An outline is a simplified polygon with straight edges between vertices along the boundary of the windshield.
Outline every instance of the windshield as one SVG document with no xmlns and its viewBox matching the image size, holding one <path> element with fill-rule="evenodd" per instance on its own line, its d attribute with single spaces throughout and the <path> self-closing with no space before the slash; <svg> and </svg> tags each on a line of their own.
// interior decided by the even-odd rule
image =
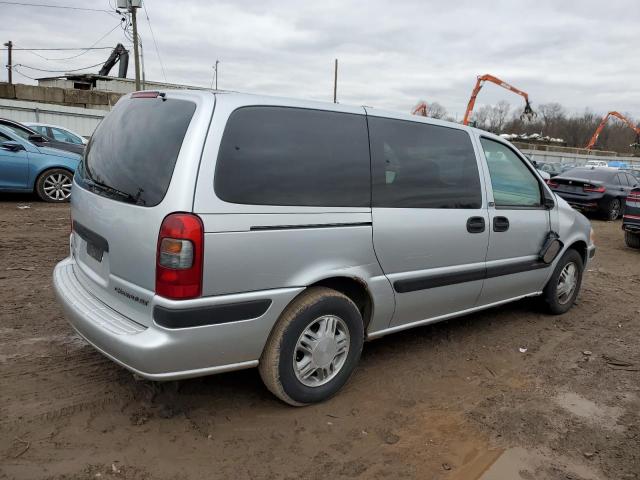
<svg viewBox="0 0 640 480">
<path fill-rule="evenodd" d="M 26 140 L 29 140 L 29 136 L 35 133 L 35 132 L 30 130 L 25 127 L 23 127 L 16 125 L 8 123 L 2 123 L 1 125 L 15 133 L 17 135 Z"/>
<path fill-rule="evenodd" d="M 82 164 L 76 173 L 76 180 L 79 185 L 101 195 L 120 201 L 147 206 L 154 206 L 160 203 L 166 194 L 183 140 L 196 107 L 194 103 L 187 100 L 156 98 L 122 99 L 97 128 L 90 141 Z"/>
</svg>

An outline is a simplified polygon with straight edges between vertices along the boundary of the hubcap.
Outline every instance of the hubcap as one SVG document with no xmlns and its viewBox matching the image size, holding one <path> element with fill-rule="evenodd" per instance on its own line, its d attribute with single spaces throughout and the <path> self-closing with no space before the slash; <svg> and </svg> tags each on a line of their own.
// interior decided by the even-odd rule
<svg viewBox="0 0 640 480">
<path fill-rule="evenodd" d="M 620 211 L 620 204 L 618 201 L 614 201 L 612 204 L 610 212 L 610 219 L 615 220 L 619 217 Z"/>
<path fill-rule="evenodd" d="M 49 198 L 56 201 L 62 201 L 68 199 L 71 193 L 72 181 L 68 175 L 61 173 L 55 173 L 57 174 L 52 174 L 46 177 L 44 181 L 43 188 L 45 195 Z"/>
<path fill-rule="evenodd" d="M 325 384 L 333 379 L 339 372 L 344 365 L 349 351 L 350 338 L 348 329 L 344 321 L 339 317 L 332 315 L 326 315 L 316 319 L 303 331 L 298 340 L 293 355 L 293 364 L 295 375 L 300 382 L 309 387 L 316 387 Z"/>
<path fill-rule="evenodd" d="M 557 288 L 557 297 L 560 304 L 566 304 L 571 299 L 577 284 L 577 266 L 572 262 L 564 266 L 559 278 Z"/>
</svg>

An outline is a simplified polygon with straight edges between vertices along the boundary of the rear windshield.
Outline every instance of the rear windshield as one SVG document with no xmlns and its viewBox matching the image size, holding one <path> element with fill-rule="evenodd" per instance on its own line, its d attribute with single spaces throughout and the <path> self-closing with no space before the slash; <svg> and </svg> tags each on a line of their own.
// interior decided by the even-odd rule
<svg viewBox="0 0 640 480">
<path fill-rule="evenodd" d="M 125 202 L 150 207 L 159 204 L 166 194 L 184 137 L 196 107 L 194 103 L 190 101 L 158 98 L 122 99 L 99 125 L 91 138 L 86 150 L 84 159 L 76 174 L 76 182 L 81 186 L 103 196 Z"/>
<path fill-rule="evenodd" d="M 577 178 L 581 178 L 598 181 L 610 181 L 615 173 L 597 168 L 592 169 L 586 168 L 576 168 L 564 172 L 560 178 L 566 177 Z"/>
</svg>

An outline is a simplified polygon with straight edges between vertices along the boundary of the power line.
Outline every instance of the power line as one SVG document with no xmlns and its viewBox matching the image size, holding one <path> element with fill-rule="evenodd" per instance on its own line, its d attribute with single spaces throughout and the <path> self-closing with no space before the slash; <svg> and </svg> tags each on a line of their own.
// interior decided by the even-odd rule
<svg viewBox="0 0 640 480">
<path fill-rule="evenodd" d="M 34 55 L 44 59 L 48 61 L 63 61 L 73 59 L 81 56 L 85 54 L 91 50 L 98 43 L 109 35 L 120 26 L 120 22 L 118 24 L 102 36 L 92 44 L 89 48 L 85 49 L 79 53 L 68 57 L 58 58 L 49 58 L 32 51 L 28 52 Z"/>
<path fill-rule="evenodd" d="M 164 65 L 162 61 L 155 36 L 152 28 L 151 23 L 146 6 L 146 2 L 143 2 L 143 6 L 145 13 L 154 44 L 161 68 L 163 76 L 165 82 L 167 82 L 167 79 L 165 70 Z"/>
<path fill-rule="evenodd" d="M 75 72 L 92 68 L 103 65 L 104 61 L 94 65 L 76 69 L 58 70 L 54 70 L 42 69 L 34 67 L 19 63 L 12 66 L 13 69 L 18 66 L 26 68 L 32 70 L 44 72 L 49 73 L 66 73 Z"/>
<path fill-rule="evenodd" d="M 106 13 L 113 14 L 114 12 L 104 9 L 98 9 L 90 8 L 59 5 L 44 4 L 32 3 L 9 1 L 0 0 L 0 4 L 3 4 L 19 6 L 27 6 L 34 7 L 51 8 L 64 9 L 84 11 L 101 12 Z"/>
<path fill-rule="evenodd" d="M 113 46 L 105 46 L 101 47 L 92 47 L 62 48 L 13 48 L 14 51 L 67 51 L 90 50 L 96 50 L 113 49 Z M 6 48 L 2 48 L 2 50 L 6 50 Z"/>
<path fill-rule="evenodd" d="M 26 78 L 32 80 L 36 80 L 38 79 L 27 75 L 22 72 L 17 68 L 16 69 L 16 65 L 13 65 L 12 68 L 13 71 Z"/>
</svg>

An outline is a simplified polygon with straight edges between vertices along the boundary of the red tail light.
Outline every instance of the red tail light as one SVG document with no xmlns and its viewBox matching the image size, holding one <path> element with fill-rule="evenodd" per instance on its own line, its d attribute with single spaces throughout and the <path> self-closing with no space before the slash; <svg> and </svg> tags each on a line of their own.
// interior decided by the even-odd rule
<svg viewBox="0 0 640 480">
<path fill-rule="evenodd" d="M 553 181 L 552 179 L 547 179 L 546 181 L 547 185 L 551 188 L 555 188 L 558 187 L 558 183 Z"/>
<path fill-rule="evenodd" d="M 587 184 L 586 183 L 583 187 L 583 191 L 585 192 L 589 192 L 604 193 L 607 189 L 603 186 L 599 186 Z"/>
<path fill-rule="evenodd" d="M 174 213 L 165 217 L 161 226 L 158 239 L 156 269 L 156 294 L 171 299 L 188 299 L 198 297 L 202 294 L 203 250 L 204 236 L 204 228 L 201 220 L 198 216 L 187 213 Z"/>
</svg>

